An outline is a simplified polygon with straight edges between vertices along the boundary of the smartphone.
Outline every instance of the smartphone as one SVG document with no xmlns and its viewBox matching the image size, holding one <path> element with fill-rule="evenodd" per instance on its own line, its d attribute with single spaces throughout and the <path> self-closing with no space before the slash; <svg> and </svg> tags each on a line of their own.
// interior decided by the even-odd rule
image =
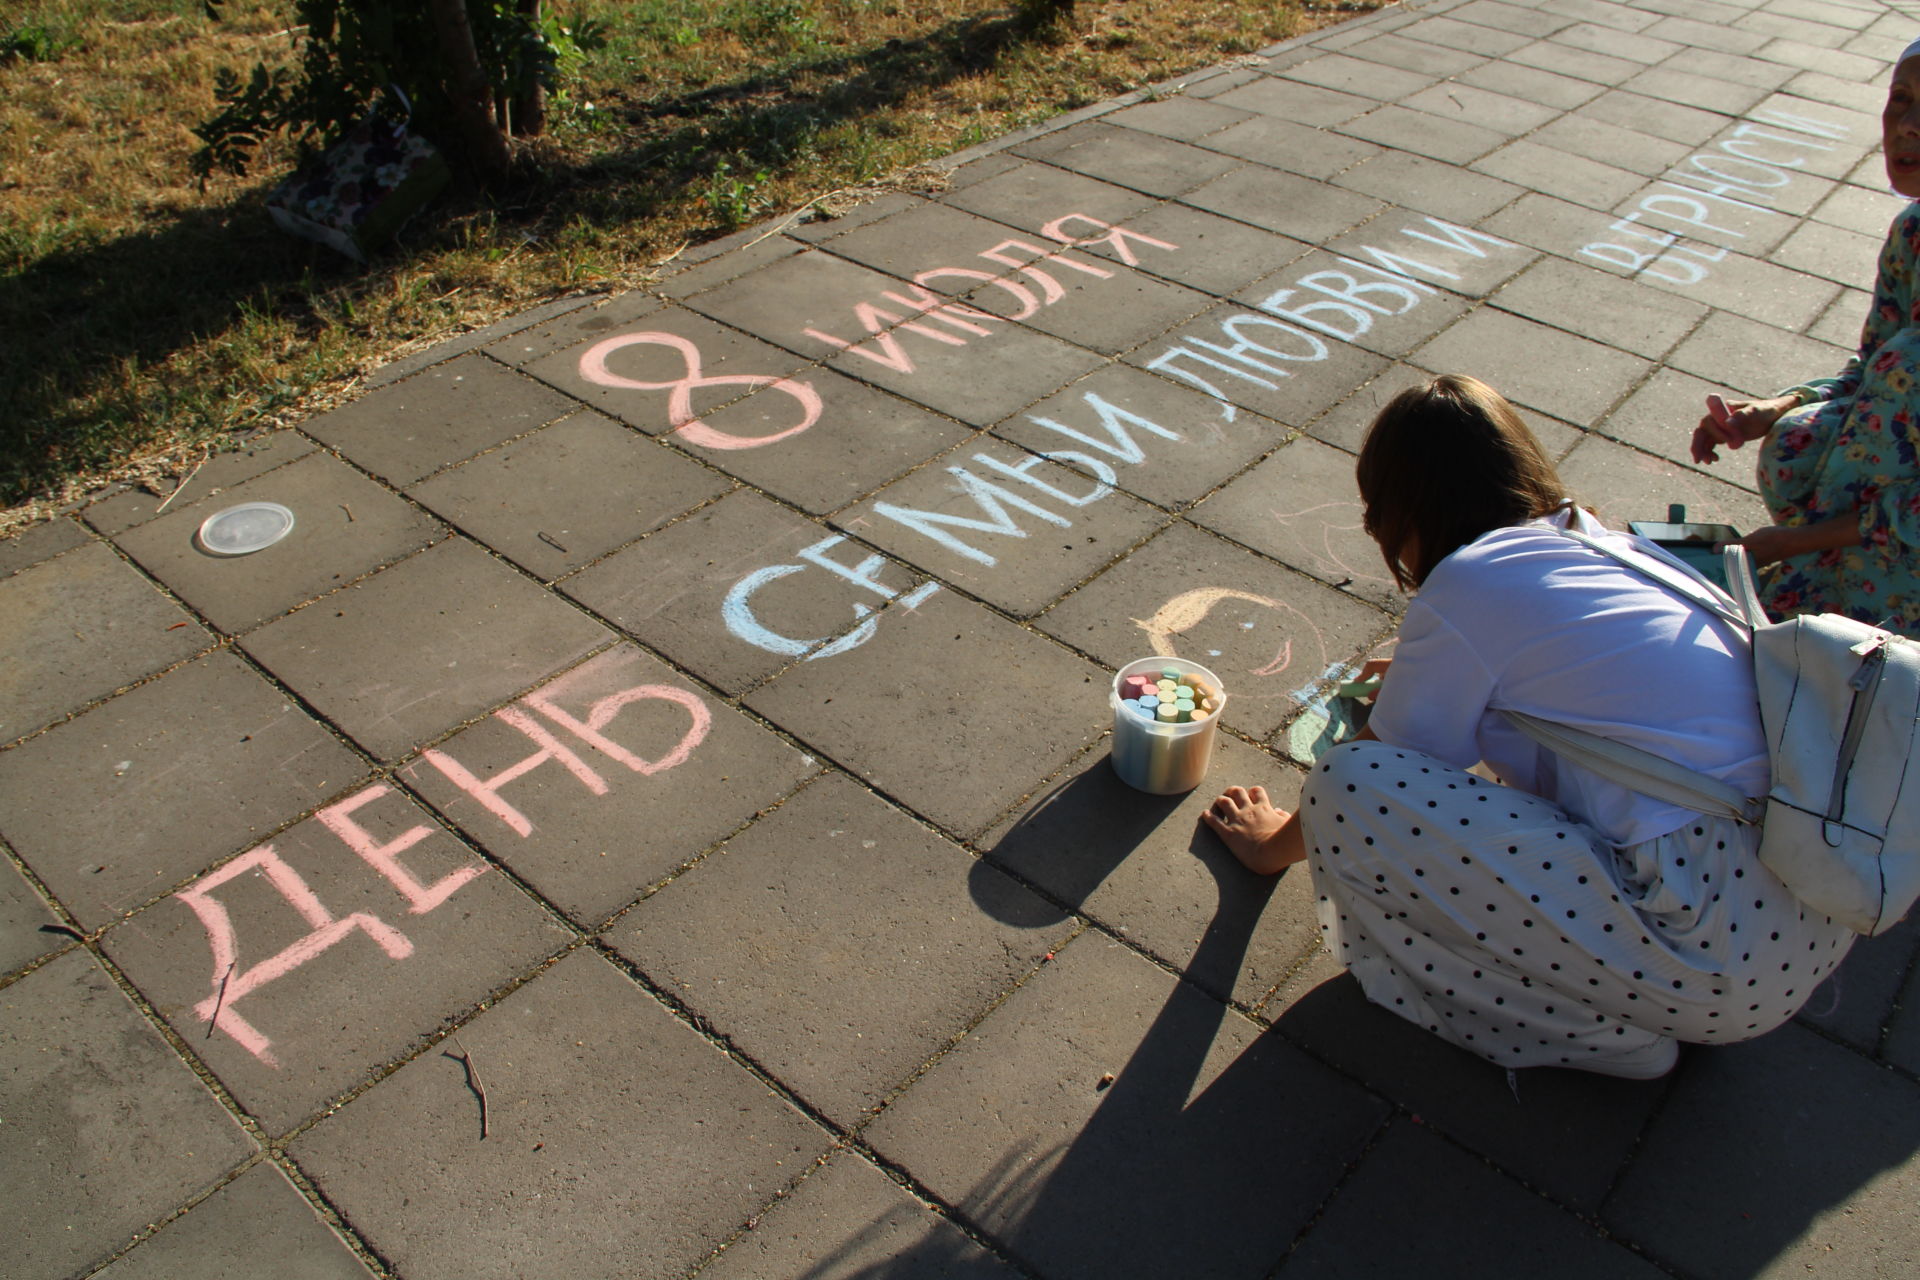
<svg viewBox="0 0 1920 1280">
<path fill-rule="evenodd" d="M 1719 545 L 1739 541 L 1742 535 L 1730 525 L 1692 522 L 1671 522 L 1638 521 L 1629 523 L 1629 531 L 1651 541 L 1687 564 L 1709 580 L 1724 589 L 1729 587 Z"/>
</svg>

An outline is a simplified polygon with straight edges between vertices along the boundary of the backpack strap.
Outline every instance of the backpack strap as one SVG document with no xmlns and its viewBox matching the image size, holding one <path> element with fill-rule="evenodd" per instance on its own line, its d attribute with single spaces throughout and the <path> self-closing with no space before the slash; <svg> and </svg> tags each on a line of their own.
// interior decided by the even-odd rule
<svg viewBox="0 0 1920 1280">
<path fill-rule="evenodd" d="M 1764 800 L 1745 797 L 1731 785 L 1645 750 L 1573 726 L 1506 709 L 1502 713 L 1515 727 L 1544 747 L 1624 787 L 1651 798 L 1713 816 L 1728 817 L 1745 824 L 1758 824 L 1764 816 Z M 1736 544 L 1723 549 L 1733 593 L 1724 592 L 1684 563 L 1667 556 L 1627 555 L 1569 527 L 1555 531 L 1596 551 L 1687 602 L 1712 613 L 1750 636 L 1768 622 L 1753 586 L 1745 548 Z"/>
<path fill-rule="evenodd" d="M 1727 817 L 1746 824 L 1758 824 L 1764 815 L 1764 800 L 1745 797 L 1731 785 L 1642 749 L 1576 727 L 1509 709 L 1500 713 L 1526 735 L 1548 749 L 1628 789 L 1657 800 L 1713 816 Z"/>
<path fill-rule="evenodd" d="M 1729 582 L 1735 585 L 1736 595 L 1724 592 L 1685 564 L 1670 557 L 1629 556 L 1592 537 L 1567 527 L 1555 531 L 1598 552 L 1677 596 L 1712 613 L 1749 634 L 1768 623 L 1753 586 L 1745 548 L 1734 543 L 1723 550 Z"/>
</svg>

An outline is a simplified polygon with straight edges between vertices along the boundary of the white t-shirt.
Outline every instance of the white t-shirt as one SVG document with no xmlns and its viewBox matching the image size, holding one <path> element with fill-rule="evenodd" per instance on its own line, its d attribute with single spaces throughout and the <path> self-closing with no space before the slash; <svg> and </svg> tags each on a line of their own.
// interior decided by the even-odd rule
<svg viewBox="0 0 1920 1280">
<path fill-rule="evenodd" d="M 1769 770 L 1747 640 L 1729 624 L 1553 530 L 1568 523 L 1565 513 L 1491 532 L 1440 561 L 1410 604 L 1393 662 L 1369 722 L 1380 739 L 1466 769 L 1483 759 L 1504 782 L 1555 802 L 1618 846 L 1636 843 L 1674 831 L 1698 815 L 1620 787 L 1536 744 L 1496 712 L 1514 709 L 1618 739 L 1722 780 L 1749 796 L 1766 794 Z M 1574 512 L 1575 529 L 1618 546 L 1651 553 L 1651 543 L 1605 529 L 1582 512 Z"/>
</svg>

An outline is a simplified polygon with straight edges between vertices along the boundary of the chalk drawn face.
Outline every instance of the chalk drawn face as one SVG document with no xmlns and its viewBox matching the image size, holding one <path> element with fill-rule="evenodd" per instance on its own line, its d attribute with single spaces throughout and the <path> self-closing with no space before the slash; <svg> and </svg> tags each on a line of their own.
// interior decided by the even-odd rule
<svg viewBox="0 0 1920 1280">
<path fill-rule="evenodd" d="M 1911 199 L 1920 197 L 1920 56 L 1902 61 L 1896 69 L 1882 117 L 1884 163 L 1890 183 L 1896 192 Z"/>
<path fill-rule="evenodd" d="M 1236 675 L 1279 680 L 1282 692 L 1307 686 L 1321 678 L 1329 663 L 1324 633 L 1309 615 L 1283 600 L 1233 588 L 1200 587 L 1173 597 L 1146 619 L 1136 619 L 1157 654 L 1182 657 L 1209 667 L 1226 682 L 1230 693 L 1236 692 Z"/>
</svg>

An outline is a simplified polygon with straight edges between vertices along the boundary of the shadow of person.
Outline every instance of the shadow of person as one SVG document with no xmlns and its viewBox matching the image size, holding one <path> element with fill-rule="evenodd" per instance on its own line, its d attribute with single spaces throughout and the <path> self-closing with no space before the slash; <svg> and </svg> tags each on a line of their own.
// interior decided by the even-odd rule
<svg viewBox="0 0 1920 1280">
<path fill-rule="evenodd" d="M 1369 1003 L 1351 977 L 1321 955 L 1295 976 L 1301 990 L 1266 1030 L 1224 998 L 1274 897 L 1305 870 L 1252 878 L 1191 818 L 1205 798 L 1147 798 L 1117 785 L 1102 759 L 1043 799 L 987 850 L 1049 893 L 1048 914 L 1084 913 L 1131 859 L 1177 848 L 1213 882 L 1215 901 L 1198 942 L 1175 974 L 1096 929 L 1081 933 L 972 1036 L 979 1054 L 956 1069 L 913 1125 L 937 1112 L 946 1143 L 968 1147 L 975 1127 L 995 1130 L 967 1156 L 946 1160 L 906 1153 L 900 1162 L 1025 1270 L 1041 1277 L 1265 1276 L 1290 1255 L 1304 1268 L 1379 1275 L 1532 1273 L 1564 1247 L 1568 1275 L 1657 1276 L 1648 1258 L 1699 1276 L 1764 1276 L 1784 1265 L 1839 1275 L 1861 1233 L 1835 1206 L 1866 1206 L 1896 1218 L 1910 1199 L 1912 1156 L 1920 1141 L 1920 1084 L 1884 1064 L 1888 1040 L 1849 1046 L 1800 1022 L 1747 1045 L 1688 1049 L 1669 1079 L 1641 1083 L 1548 1068 L 1508 1074 Z M 951 1232 L 928 1234 L 884 1263 L 806 1274 L 884 1278 L 1004 1275 L 1003 1263 Z M 1417 1184 L 1437 1174 L 1460 1194 L 1425 1196 Z M 1013 898 L 977 892 L 983 911 L 1006 910 Z M 873 1144 L 889 1159 L 903 1125 Z M 1903 974 L 1914 964 L 1910 940 L 1895 958 Z M 1486 1191 L 1486 1213 L 1460 1212 Z M 997 1075 L 979 1063 L 1005 1055 Z M 1088 1076 L 1094 1061 L 1119 1065 Z"/>
</svg>

